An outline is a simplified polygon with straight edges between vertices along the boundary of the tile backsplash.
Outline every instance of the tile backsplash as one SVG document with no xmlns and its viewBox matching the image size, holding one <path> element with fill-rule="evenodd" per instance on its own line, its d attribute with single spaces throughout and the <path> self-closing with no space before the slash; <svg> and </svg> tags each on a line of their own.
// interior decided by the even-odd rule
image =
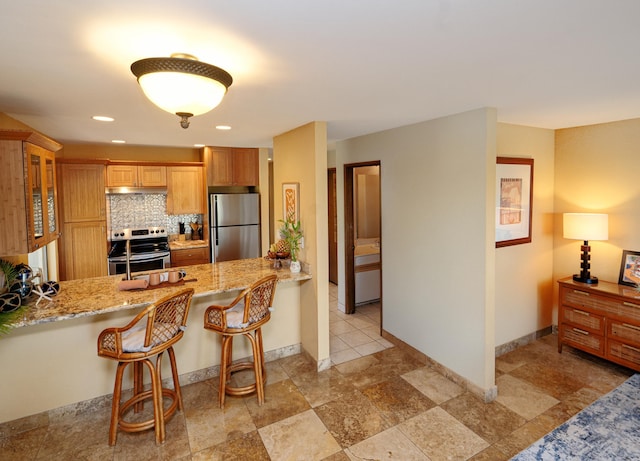
<svg viewBox="0 0 640 461">
<path fill-rule="evenodd" d="M 132 195 L 125 194 L 121 195 L 107 195 L 107 210 L 109 233 L 114 229 L 137 228 L 141 228 L 153 226 L 164 226 L 169 234 L 178 234 L 179 230 L 179 222 L 186 223 L 186 232 L 190 234 L 191 230 L 187 223 L 196 221 L 202 223 L 203 216 L 198 214 L 180 215 L 168 215 L 166 212 L 166 195 L 162 194 L 138 194 Z"/>
</svg>

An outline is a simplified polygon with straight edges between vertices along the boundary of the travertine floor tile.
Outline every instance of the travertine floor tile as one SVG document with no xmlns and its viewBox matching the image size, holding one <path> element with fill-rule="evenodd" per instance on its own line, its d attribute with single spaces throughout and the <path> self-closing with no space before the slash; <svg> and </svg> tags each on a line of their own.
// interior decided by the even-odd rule
<svg viewBox="0 0 640 461">
<path fill-rule="evenodd" d="M 313 372 L 298 376 L 292 379 L 311 406 L 313 408 L 333 400 L 341 398 L 355 390 L 354 386 L 341 374 L 334 369 L 331 369 L 320 372 Z"/>
<path fill-rule="evenodd" d="M 317 407 L 315 411 L 336 440 L 340 443 L 341 447 L 345 448 L 368 438 L 386 429 L 390 426 L 371 402 L 358 391 L 354 391 L 349 394 Z"/>
<path fill-rule="evenodd" d="M 395 377 L 394 379 L 373 385 L 363 389 L 361 391 L 376 407 L 388 422 L 392 425 L 396 425 L 423 412 L 435 406 L 436 404 L 400 377 Z"/>
<path fill-rule="evenodd" d="M 308 410 L 275 423 L 259 429 L 260 436 L 272 461 L 289 460 L 321 460 L 340 451 L 341 447 L 330 433 L 322 422 L 312 410 Z"/>
<path fill-rule="evenodd" d="M 437 404 L 447 401 L 463 393 L 464 389 L 435 371 L 429 367 L 422 367 L 402 375 L 402 377 L 417 389 Z"/>
<path fill-rule="evenodd" d="M 193 461 L 209 461 L 213 460 L 218 461 L 245 461 L 249 460 L 254 461 L 272 461 L 257 431 L 252 431 L 228 442 L 194 453 L 191 459 Z"/>
<path fill-rule="evenodd" d="M 480 452 L 488 447 L 488 443 L 463 424 L 440 407 L 436 407 L 398 425 L 399 429 L 433 461 L 457 459 L 466 459 Z"/>
<path fill-rule="evenodd" d="M 367 460 L 391 460 L 414 461 L 430 461 L 428 457 L 412 442 L 396 428 L 391 428 L 352 446 L 345 450 L 346 453 L 350 460 L 356 461 Z"/>
<path fill-rule="evenodd" d="M 509 375 L 504 375 L 499 377 L 496 381 L 498 388 L 498 398 L 495 400 L 527 420 L 532 419 L 558 403 L 558 400 L 532 385 L 524 381 Z"/>
<path fill-rule="evenodd" d="M 257 428 L 261 428 L 265 426 L 297 414 L 309 409 L 310 405 L 291 380 L 288 379 L 265 387 L 265 402 L 262 406 L 258 406 L 256 395 L 247 396 L 244 400 Z"/>
</svg>

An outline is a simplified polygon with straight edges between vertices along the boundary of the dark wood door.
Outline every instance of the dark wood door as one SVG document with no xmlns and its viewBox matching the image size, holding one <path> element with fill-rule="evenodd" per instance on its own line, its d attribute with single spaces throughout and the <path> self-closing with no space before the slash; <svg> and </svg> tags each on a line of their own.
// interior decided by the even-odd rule
<svg viewBox="0 0 640 461">
<path fill-rule="evenodd" d="M 328 219 L 329 241 L 329 281 L 334 284 L 338 284 L 338 254 L 337 250 L 338 246 L 337 239 L 338 230 L 337 225 L 337 209 L 336 186 L 336 168 L 332 168 L 328 170 Z"/>
</svg>

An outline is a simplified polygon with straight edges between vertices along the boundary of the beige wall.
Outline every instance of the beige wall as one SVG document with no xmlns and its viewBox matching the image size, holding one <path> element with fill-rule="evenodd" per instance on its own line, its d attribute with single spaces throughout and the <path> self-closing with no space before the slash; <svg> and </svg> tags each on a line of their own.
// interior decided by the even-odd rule
<svg viewBox="0 0 640 461">
<path fill-rule="evenodd" d="M 554 131 L 550 130 L 505 124 L 498 124 L 497 137 L 497 156 L 534 158 L 534 172 L 532 220 L 532 243 L 510 246 L 496 249 L 496 345 L 502 345 L 552 325 L 553 289 L 552 267 L 553 260 Z"/>
<path fill-rule="evenodd" d="M 301 326 L 302 346 L 317 362 L 319 368 L 328 368 L 330 364 L 329 353 L 328 269 L 328 249 L 327 158 L 326 123 L 322 122 L 313 122 L 275 137 L 273 150 L 274 188 L 274 214 L 276 221 L 282 218 L 282 183 L 299 182 L 300 202 L 300 220 L 304 235 L 305 248 L 301 250 L 299 258 L 305 266 L 313 275 L 313 279 L 302 284 L 300 288 L 302 316 Z"/>
<path fill-rule="evenodd" d="M 494 216 L 496 113 L 495 109 L 480 109 L 464 113 L 351 139 L 337 143 L 336 154 L 338 188 L 339 254 L 344 254 L 344 184 L 341 172 L 345 164 L 379 160 L 381 167 L 383 329 L 389 332 L 465 378 L 488 394 L 494 392 L 494 256 Z M 344 260 L 339 262 L 339 301 L 344 302 Z"/>
<path fill-rule="evenodd" d="M 609 214 L 609 240 L 605 242 L 591 241 L 591 274 L 600 279 L 617 283 L 623 250 L 640 251 L 640 239 L 638 231 L 640 223 L 640 188 L 638 184 L 637 175 L 640 170 L 640 119 L 622 121 L 560 130 L 556 131 L 554 258 L 553 274 L 554 280 L 580 272 L 580 250 L 581 242 L 564 239 L 562 235 L 562 212 L 600 212 Z"/>
</svg>

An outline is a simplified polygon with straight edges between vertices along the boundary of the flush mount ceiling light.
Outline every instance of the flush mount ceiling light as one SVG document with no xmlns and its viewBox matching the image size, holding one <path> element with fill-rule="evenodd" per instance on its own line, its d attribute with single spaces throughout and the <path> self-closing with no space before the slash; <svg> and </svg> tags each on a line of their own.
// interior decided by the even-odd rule
<svg viewBox="0 0 640 461">
<path fill-rule="evenodd" d="M 148 58 L 137 61 L 131 65 L 131 69 L 146 96 L 156 105 L 166 111 L 177 115 L 181 118 L 180 125 L 186 129 L 189 125 L 189 117 L 206 113 L 218 106 L 233 81 L 231 75 L 221 68 L 199 61 L 194 56 L 186 54 L 173 54 L 168 58 Z"/>
</svg>

